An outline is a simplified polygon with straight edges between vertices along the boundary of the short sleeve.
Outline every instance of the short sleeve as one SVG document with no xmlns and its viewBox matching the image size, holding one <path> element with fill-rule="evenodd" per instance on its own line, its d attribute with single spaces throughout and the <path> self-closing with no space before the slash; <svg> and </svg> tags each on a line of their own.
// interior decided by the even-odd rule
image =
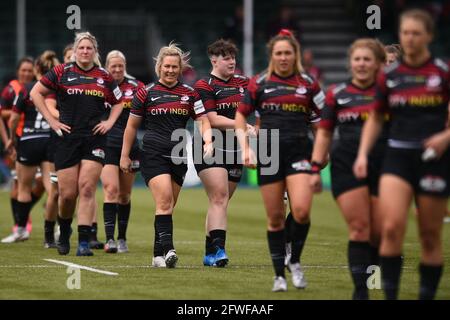
<svg viewBox="0 0 450 320">
<path fill-rule="evenodd" d="M 12 109 L 13 112 L 21 114 L 21 113 L 25 112 L 26 106 L 26 100 L 28 96 L 28 94 L 22 89 L 16 96 L 14 99 Z"/>
<path fill-rule="evenodd" d="M 336 101 L 334 93 L 335 86 L 333 86 L 328 89 L 325 99 L 325 101 L 323 109 L 321 113 L 321 120 L 319 124 L 319 127 L 325 129 L 329 131 L 331 131 L 334 129 L 336 121 Z"/>
<path fill-rule="evenodd" d="M 246 117 L 252 113 L 256 108 L 257 102 L 256 93 L 258 89 L 258 85 L 256 81 L 256 77 L 253 77 L 249 82 L 247 89 L 239 106 L 237 111 L 241 113 Z"/>
<path fill-rule="evenodd" d="M 131 107 L 130 114 L 134 116 L 141 117 L 144 115 L 145 107 L 145 102 L 147 98 L 147 90 L 143 87 L 139 89 L 138 89 L 132 101 L 132 105 Z"/>
<path fill-rule="evenodd" d="M 193 108 L 191 114 L 191 116 L 194 120 L 203 115 L 207 112 L 204 105 L 199 93 L 197 92 L 199 91 L 195 90 L 193 92 Z"/>
<path fill-rule="evenodd" d="M 50 90 L 57 91 L 59 86 L 59 79 L 64 69 L 64 65 L 62 64 L 57 66 L 56 66 L 46 73 L 40 80 L 41 83 Z"/>
<path fill-rule="evenodd" d="M 320 86 L 317 80 L 314 80 L 313 84 L 311 89 L 312 97 L 310 105 L 310 111 L 309 118 L 310 122 L 314 123 L 320 121 L 321 119 L 321 113 L 324 106 L 325 99 L 325 95 Z"/>
<path fill-rule="evenodd" d="M 106 88 L 106 93 L 105 98 L 106 96 L 106 102 L 110 104 L 112 106 L 117 104 L 120 103 L 122 97 L 122 93 L 116 81 L 112 79 L 112 77 L 108 74 L 106 77 L 106 83 L 105 90 Z"/>
<path fill-rule="evenodd" d="M 216 111 L 216 104 L 214 90 L 204 79 L 202 79 L 197 81 L 194 87 L 195 89 L 198 93 L 203 103 L 206 112 Z"/>
<path fill-rule="evenodd" d="M 385 71 L 381 71 L 378 75 L 377 77 L 375 91 L 376 89 L 375 98 L 374 109 L 380 112 L 386 112 L 388 109 L 387 97 L 388 95 L 387 79 Z"/>
</svg>

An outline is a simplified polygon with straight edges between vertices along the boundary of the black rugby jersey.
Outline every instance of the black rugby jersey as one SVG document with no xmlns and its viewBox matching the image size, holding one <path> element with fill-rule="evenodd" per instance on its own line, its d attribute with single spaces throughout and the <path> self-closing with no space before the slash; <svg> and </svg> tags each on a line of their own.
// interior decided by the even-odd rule
<svg viewBox="0 0 450 320">
<path fill-rule="evenodd" d="M 185 84 L 178 82 L 174 87 L 170 88 L 158 82 L 156 82 L 139 89 L 136 94 L 132 102 L 131 115 L 135 116 L 144 117 L 146 131 L 143 140 L 143 147 L 144 151 L 155 150 L 162 152 L 166 155 L 169 156 L 173 147 L 180 142 L 180 135 L 176 141 L 171 141 L 172 133 L 176 130 L 185 128 L 189 118 L 195 119 L 199 116 L 205 114 L 205 109 L 197 91 Z"/>
<path fill-rule="evenodd" d="M 138 89 L 144 87 L 144 84 L 138 80 L 125 77 L 123 81 L 118 85 L 122 93 L 122 97 L 121 101 L 123 104 L 123 109 L 119 117 L 112 128 L 107 134 L 107 146 L 110 147 L 121 148 L 123 143 L 123 138 L 124 132 L 126 127 L 132 104 L 132 100 Z"/>
<path fill-rule="evenodd" d="M 24 86 L 23 88 L 16 97 L 13 103 L 12 111 L 21 115 L 23 115 L 23 124 L 20 129 L 21 133 L 20 138 L 21 141 L 30 139 L 39 138 L 49 138 L 51 129 L 50 126 L 41 113 L 38 112 L 29 95 L 29 93 L 35 84 L 37 82 L 33 82 Z M 49 99 L 50 97 L 46 95 L 45 99 Z"/>
<path fill-rule="evenodd" d="M 448 108 L 450 89 L 450 69 L 449 64 L 438 58 L 431 58 L 420 67 L 412 67 L 401 61 L 395 62 L 387 67 L 380 74 L 377 80 L 377 98 L 376 109 L 381 110 L 389 109 L 392 118 L 389 135 L 389 142 L 390 146 L 421 148 L 423 140 L 440 131 L 445 129 L 448 113 Z"/>
<path fill-rule="evenodd" d="M 320 122 L 319 127 L 323 128 L 329 131 L 333 131 L 336 126 L 338 127 L 339 141 L 353 145 L 357 151 L 364 122 L 367 120 L 371 110 L 375 107 L 376 101 L 376 89 L 375 84 L 367 88 L 360 88 L 350 81 L 332 86 L 328 89 L 325 100 L 325 105 L 321 115 L 322 119 Z M 384 144 L 387 137 L 387 131 L 389 118 L 389 114 L 385 112 L 384 117 L 385 122 L 382 133 L 378 141 L 379 144 Z"/>
<path fill-rule="evenodd" d="M 261 121 L 261 129 L 280 129 L 280 139 L 287 139 L 307 136 L 310 123 L 320 121 L 320 112 L 323 106 L 325 96 L 317 81 L 305 73 L 295 74 L 286 78 L 273 74 L 268 78 L 267 73 L 256 76 L 251 79 L 243 101 L 239 106 L 238 111 L 247 116 L 255 110 L 259 113 Z"/>
<path fill-rule="evenodd" d="M 71 131 L 70 136 L 76 137 L 92 135 L 92 130 L 100 121 L 105 120 L 108 112 L 107 104 L 112 105 L 118 104 L 121 97 L 121 91 L 111 76 L 106 70 L 95 65 L 90 70 L 83 70 L 74 62 L 62 64 L 55 67 L 39 80 L 46 87 L 56 92 L 57 95 L 58 107 L 60 114 L 59 121 L 71 127 Z"/>
<path fill-rule="evenodd" d="M 234 75 L 226 81 L 211 74 L 210 76 L 200 80 L 195 84 L 195 88 L 198 92 L 204 104 L 206 112 L 215 112 L 219 115 L 234 120 L 236 111 L 247 89 L 248 83 L 248 78 L 240 75 Z M 222 132 L 223 146 L 216 146 L 216 147 L 225 149 L 226 141 L 225 130 L 221 130 Z M 235 136 L 233 143 L 234 149 L 238 148 L 238 144 Z M 234 134 L 234 129 L 227 129 L 230 131 Z"/>
</svg>

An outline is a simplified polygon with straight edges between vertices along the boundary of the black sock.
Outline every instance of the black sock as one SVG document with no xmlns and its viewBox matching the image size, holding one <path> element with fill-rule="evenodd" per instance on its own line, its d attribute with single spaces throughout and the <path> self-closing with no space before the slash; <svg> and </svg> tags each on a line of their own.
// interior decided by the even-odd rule
<svg viewBox="0 0 450 320">
<path fill-rule="evenodd" d="M 89 242 L 90 238 L 92 234 L 92 226 L 84 225 L 78 225 L 78 229 L 79 243 L 85 242 Z"/>
<path fill-rule="evenodd" d="M 443 270 L 443 265 L 436 266 L 426 265 L 421 262 L 419 266 L 420 278 L 420 289 L 419 300 L 433 300 L 435 296 L 439 283 Z"/>
<path fill-rule="evenodd" d="M 114 240 L 115 227 L 117 211 L 117 204 L 115 203 L 104 203 L 103 205 L 104 221 L 105 228 L 106 240 Z"/>
<path fill-rule="evenodd" d="M 285 255 L 285 230 L 279 231 L 271 232 L 273 231 L 267 231 L 267 235 L 269 247 L 270 252 L 272 261 L 276 276 L 280 276 L 285 277 L 285 267 L 284 263 Z"/>
<path fill-rule="evenodd" d="M 40 200 L 41 196 L 38 196 L 33 193 L 31 193 L 31 199 L 32 197 L 31 204 L 31 208 L 33 208 L 36 203 Z"/>
<path fill-rule="evenodd" d="M 129 219 L 130 215 L 131 201 L 127 204 L 123 205 L 119 204 L 118 207 L 118 239 L 121 239 L 126 240 L 126 233 Z"/>
<path fill-rule="evenodd" d="M 51 243 L 54 242 L 54 228 L 56 221 L 51 221 L 45 220 L 44 231 L 45 236 L 45 240 L 47 243 Z"/>
<path fill-rule="evenodd" d="M 285 230 L 286 236 L 285 234 L 286 239 L 286 243 L 290 243 L 292 241 L 291 236 L 291 231 L 293 219 L 292 213 L 290 212 L 289 212 L 286 218 L 285 225 Z"/>
<path fill-rule="evenodd" d="M 164 252 L 164 254 L 167 254 L 167 252 L 174 249 L 173 240 L 173 226 L 172 215 L 156 215 L 155 218 L 156 226 L 157 234 L 158 232 L 160 242 Z"/>
<path fill-rule="evenodd" d="M 379 265 L 380 261 L 379 263 L 380 256 L 379 258 L 379 247 L 377 247 L 370 245 L 370 256 L 371 256 L 370 260 L 370 264 L 373 265 Z"/>
<path fill-rule="evenodd" d="M 300 262 L 300 258 L 309 230 L 310 226 L 310 222 L 305 224 L 301 224 L 297 223 L 294 219 L 292 219 L 291 234 L 291 256 L 290 263 L 296 263 Z"/>
<path fill-rule="evenodd" d="M 395 300 L 398 298 L 398 294 L 400 278 L 402 266 L 403 261 L 401 255 L 397 256 L 389 257 L 380 256 L 380 264 L 382 276 L 382 283 L 385 294 L 387 300 Z"/>
<path fill-rule="evenodd" d="M 157 232 L 156 217 L 155 215 L 154 228 L 154 235 L 155 233 L 154 242 L 153 256 L 155 257 L 164 255 L 164 251 L 160 240 L 159 237 L 159 233 Z"/>
<path fill-rule="evenodd" d="M 210 236 L 206 235 L 205 242 L 205 255 L 214 254 L 215 251 L 213 246 L 212 245 L 212 240 Z"/>
<path fill-rule="evenodd" d="M 97 232 L 98 226 L 96 222 L 94 222 L 90 228 L 89 234 L 89 238 L 88 241 L 98 241 L 97 236 Z"/>
<path fill-rule="evenodd" d="M 210 235 L 213 249 L 214 251 L 218 248 L 217 247 L 221 249 L 225 249 L 226 235 L 226 230 L 223 230 L 218 229 L 210 231 Z"/>
<path fill-rule="evenodd" d="M 14 222 L 14 225 L 18 224 L 19 220 L 19 217 L 17 207 L 17 199 L 11 198 L 10 197 L 10 202 L 11 206 L 12 214 Z"/>
<path fill-rule="evenodd" d="M 353 295 L 353 300 L 368 300 L 368 295 L 367 280 L 369 276 L 367 270 L 370 264 L 371 258 L 370 246 L 368 242 L 352 241 L 348 241 L 348 262 L 350 271 L 353 281 L 355 289 Z"/>
<path fill-rule="evenodd" d="M 71 234 L 71 224 L 73 220 L 72 218 L 67 219 L 61 218 L 59 215 L 57 218 L 58 223 L 60 227 L 60 240 L 63 241 L 67 241 L 69 238 Z"/>
<path fill-rule="evenodd" d="M 18 226 L 21 227 L 26 227 L 29 216 L 31 209 L 31 201 L 29 202 L 23 202 L 17 201 L 17 202 L 16 206 L 19 220 L 18 222 Z"/>
</svg>

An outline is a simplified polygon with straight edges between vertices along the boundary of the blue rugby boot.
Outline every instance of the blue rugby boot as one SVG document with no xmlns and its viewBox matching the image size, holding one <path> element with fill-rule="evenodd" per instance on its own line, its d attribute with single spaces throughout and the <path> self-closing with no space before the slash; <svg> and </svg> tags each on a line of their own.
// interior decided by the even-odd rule
<svg viewBox="0 0 450 320">
<path fill-rule="evenodd" d="M 215 261 L 214 265 L 217 267 L 224 267 L 228 264 L 229 260 L 229 259 L 225 251 L 225 249 L 218 248 L 215 255 Z"/>
<path fill-rule="evenodd" d="M 78 246 L 78 248 L 76 254 L 78 256 L 93 256 L 93 253 L 89 247 L 89 243 L 87 242 L 80 242 Z"/>
</svg>

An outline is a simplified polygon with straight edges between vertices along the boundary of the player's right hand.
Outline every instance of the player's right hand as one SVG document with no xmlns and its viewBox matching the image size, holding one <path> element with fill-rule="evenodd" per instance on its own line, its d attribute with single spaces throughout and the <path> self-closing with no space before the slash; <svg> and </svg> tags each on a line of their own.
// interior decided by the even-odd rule
<svg viewBox="0 0 450 320">
<path fill-rule="evenodd" d="M 255 153 L 254 152 L 250 147 L 247 147 L 244 151 L 243 149 L 242 157 L 243 165 L 246 167 L 251 169 L 255 169 L 256 167 L 257 162 Z"/>
<path fill-rule="evenodd" d="M 129 156 L 121 156 L 120 161 L 120 167 L 123 172 L 127 173 L 131 172 L 131 158 L 130 160 Z"/>
<path fill-rule="evenodd" d="M 367 167 L 368 165 L 367 156 L 362 155 L 358 155 L 353 166 L 353 172 L 356 178 L 361 179 L 363 179 L 367 177 Z"/>
<path fill-rule="evenodd" d="M 318 174 L 311 174 L 310 177 L 310 185 L 314 193 L 318 193 L 322 192 L 322 184 L 321 177 L 320 173 Z"/>
<path fill-rule="evenodd" d="M 50 121 L 49 124 L 54 131 L 61 137 L 63 136 L 63 131 L 69 134 L 70 134 L 71 130 L 71 127 L 67 125 L 62 123 L 55 119 L 54 119 Z"/>
</svg>

